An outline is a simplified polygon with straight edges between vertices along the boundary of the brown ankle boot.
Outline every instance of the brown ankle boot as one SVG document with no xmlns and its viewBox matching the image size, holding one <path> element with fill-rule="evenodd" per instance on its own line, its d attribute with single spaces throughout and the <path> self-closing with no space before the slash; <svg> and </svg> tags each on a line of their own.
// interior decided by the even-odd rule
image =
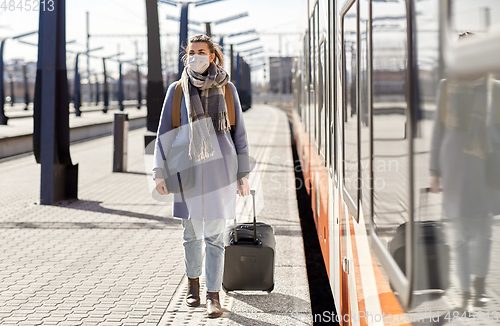
<svg viewBox="0 0 500 326">
<path fill-rule="evenodd" d="M 469 303 L 471 297 L 471 293 L 468 291 L 463 291 L 462 294 L 462 303 L 460 307 L 458 308 L 459 314 L 463 314 L 462 313 L 470 310 Z"/>
<path fill-rule="evenodd" d="M 219 292 L 207 292 L 207 296 L 206 305 L 207 316 L 210 318 L 216 318 L 222 315 L 223 312 L 220 304 L 219 297 Z"/>
<path fill-rule="evenodd" d="M 200 290 L 199 278 L 189 278 L 188 276 L 188 286 L 186 298 L 186 305 L 192 307 L 196 307 L 200 305 L 200 301 L 199 288 Z"/>
<path fill-rule="evenodd" d="M 483 307 L 487 304 L 488 300 L 485 293 L 485 278 L 476 277 L 474 283 L 475 295 L 474 306 L 477 307 Z"/>
</svg>

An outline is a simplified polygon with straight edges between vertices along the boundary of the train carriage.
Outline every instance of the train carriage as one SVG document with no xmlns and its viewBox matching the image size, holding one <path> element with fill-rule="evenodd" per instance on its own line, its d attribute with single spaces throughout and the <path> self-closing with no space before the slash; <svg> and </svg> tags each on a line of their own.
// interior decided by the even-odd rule
<svg viewBox="0 0 500 326">
<path fill-rule="evenodd" d="M 313 316 L 322 321 L 335 318 L 343 325 L 467 324 L 472 323 L 488 325 L 499 323 L 500 257 L 493 254 L 500 244 L 494 237 L 498 224 L 500 193 L 500 83 L 497 76 L 500 70 L 500 2 L 493 0 L 338 0 L 309 0 L 306 29 L 301 38 L 300 52 L 295 63 L 294 88 L 295 103 L 292 120 L 295 143 L 311 202 L 317 233 L 336 305 L 335 315 Z"/>
</svg>

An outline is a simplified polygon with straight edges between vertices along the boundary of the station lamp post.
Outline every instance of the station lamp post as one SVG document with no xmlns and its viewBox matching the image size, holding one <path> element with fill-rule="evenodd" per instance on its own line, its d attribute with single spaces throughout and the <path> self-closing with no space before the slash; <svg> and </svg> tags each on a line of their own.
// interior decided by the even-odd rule
<svg viewBox="0 0 500 326">
<path fill-rule="evenodd" d="M 28 106 L 30 102 L 29 90 L 28 85 L 28 79 L 27 68 L 27 64 L 26 62 L 23 66 L 23 77 L 25 94 L 25 106 L 24 110 L 28 110 Z"/>
<path fill-rule="evenodd" d="M 103 58 L 104 74 L 104 89 L 103 93 L 104 101 L 104 106 L 103 112 L 106 113 L 109 105 L 109 94 L 107 80 L 105 60 L 110 59 L 114 57 L 124 53 L 121 53 Z M 24 71 L 25 77 L 25 91 L 26 105 L 25 110 L 27 110 L 28 105 L 29 101 L 29 97 L 27 83 L 27 77 Z M 80 98 L 80 107 L 81 105 L 81 101 L 80 84 L 78 79 L 78 87 L 76 87 L 76 80 L 74 80 L 74 84 L 75 88 L 74 92 L 76 98 L 76 90 L 79 89 L 78 95 Z M 24 44 L 33 46 L 38 47 L 38 44 L 33 43 L 20 40 L 18 41 Z M 75 79 L 80 77 L 79 73 L 77 73 L 78 59 L 76 57 L 75 72 Z M 81 53 L 76 53 L 78 58 L 78 54 L 88 55 L 88 57 L 99 58 L 99 57 L 92 56 L 86 52 Z M 71 44 L 76 42 L 76 40 L 66 42 L 66 44 Z M 103 48 L 101 47 L 99 48 L 90 50 L 89 52 L 99 50 Z M 67 53 L 74 53 L 76 52 L 70 50 L 66 50 Z M 76 104 L 75 106 L 75 113 L 76 111 Z"/>
<path fill-rule="evenodd" d="M 106 60 L 109 59 L 119 56 L 124 53 L 118 53 L 113 55 L 105 57 L 102 58 L 103 64 L 103 78 L 104 76 L 103 83 L 103 113 L 107 113 L 109 105 L 109 85 L 107 79 L 108 79 L 106 67 Z"/>
<path fill-rule="evenodd" d="M 15 98 L 14 89 L 15 88 L 14 81 L 14 75 L 15 71 L 12 67 L 10 70 L 9 77 L 10 83 L 10 101 L 11 107 L 13 107 L 15 102 Z"/>
<path fill-rule="evenodd" d="M 251 29 L 246 31 L 235 33 L 227 35 L 220 35 L 220 42 L 219 44 L 222 48 L 224 45 L 224 38 L 229 38 L 244 35 L 252 34 L 256 34 L 256 33 L 255 29 Z"/>
<path fill-rule="evenodd" d="M 251 53 L 258 50 L 263 50 L 263 48 L 264 47 L 261 46 L 257 47 L 241 51 L 238 52 L 243 53 L 247 53 L 247 52 Z"/>
<path fill-rule="evenodd" d="M 139 58 L 135 58 L 133 59 L 132 59 L 124 61 L 119 61 L 119 71 L 118 90 L 118 95 L 119 107 L 120 111 L 124 111 L 124 106 L 123 102 L 124 98 L 123 79 L 122 66 L 124 63 L 129 63 L 137 60 Z"/>
<path fill-rule="evenodd" d="M 5 101 L 4 76 L 4 61 L 3 56 L 5 45 L 6 39 L 19 39 L 23 37 L 38 33 L 38 31 L 32 31 L 34 32 L 24 33 L 20 35 L 5 38 L 0 41 L 0 125 L 6 125 L 7 123 L 8 117 L 5 116 L 4 107 Z"/>
<path fill-rule="evenodd" d="M 206 35 L 211 37 L 212 36 L 211 29 L 211 24 L 217 25 L 243 18 L 248 16 L 248 12 L 245 12 L 240 14 L 232 16 L 226 18 L 211 22 L 205 22 L 206 31 Z M 223 37 L 221 35 L 219 44 L 222 48 L 224 44 Z"/>
<path fill-rule="evenodd" d="M 189 30 L 197 32 L 201 34 L 205 33 L 207 36 L 212 37 L 211 26 L 212 24 L 216 25 L 232 21 L 238 19 L 243 18 L 248 16 L 247 12 L 240 14 L 222 19 L 215 21 L 202 23 L 197 21 L 189 20 L 188 23 L 198 25 L 198 26 L 205 25 L 205 32 L 201 32 L 190 28 Z M 226 36 L 224 35 L 220 35 L 219 45 L 223 48 L 224 44 L 224 37 L 237 36 L 235 35 L 230 35 Z M 167 15 L 167 19 L 177 21 L 182 21 L 177 17 Z M 255 30 L 251 30 L 243 33 L 239 33 L 236 35 L 242 35 L 251 33 L 255 33 Z"/>
<path fill-rule="evenodd" d="M 188 31 L 188 9 L 190 4 L 194 4 L 196 7 L 217 2 L 224 0 L 201 0 L 196 2 L 188 1 L 184 2 L 169 0 L 158 0 L 158 2 L 162 3 L 176 6 L 180 4 L 181 6 L 180 26 L 179 45 L 178 68 L 178 77 L 179 79 L 184 69 L 184 64 L 182 61 L 181 50 L 187 45 Z"/>
<path fill-rule="evenodd" d="M 99 47 L 99 48 L 92 49 L 85 52 L 82 52 L 76 53 L 75 63 L 74 80 L 74 101 L 75 115 L 77 116 L 81 116 L 81 109 L 80 111 L 81 103 L 81 86 L 79 70 L 78 68 L 79 58 L 80 55 L 89 55 L 89 52 L 91 52 L 103 49 L 103 47 Z M 88 81 L 90 85 L 90 75 Z"/>
<path fill-rule="evenodd" d="M 257 39 L 253 39 L 253 40 L 241 42 L 236 44 L 232 43 L 230 43 L 230 52 L 229 54 L 231 59 L 230 62 L 230 72 L 231 80 L 235 82 L 235 75 L 234 54 L 234 48 L 235 44 L 237 46 L 255 41 Z M 220 44 L 222 48 L 224 44 L 224 38 L 229 38 L 256 33 L 255 29 L 245 31 L 241 32 L 239 32 L 227 35 L 221 35 L 220 38 Z"/>
</svg>

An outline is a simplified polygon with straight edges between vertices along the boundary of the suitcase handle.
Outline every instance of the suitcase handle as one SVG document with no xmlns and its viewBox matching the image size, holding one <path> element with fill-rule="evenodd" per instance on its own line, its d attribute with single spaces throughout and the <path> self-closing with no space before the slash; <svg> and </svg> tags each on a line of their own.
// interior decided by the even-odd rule
<svg viewBox="0 0 500 326">
<path fill-rule="evenodd" d="M 251 196 L 252 194 L 253 208 L 253 240 L 254 244 L 258 245 L 257 233 L 256 229 L 257 229 L 256 223 L 256 219 L 255 200 L 255 190 L 250 190 Z M 236 218 L 235 216 L 234 223 L 234 243 L 237 244 L 238 242 L 237 229 Z M 237 195 L 239 193 L 238 190 L 236 191 Z"/>
</svg>

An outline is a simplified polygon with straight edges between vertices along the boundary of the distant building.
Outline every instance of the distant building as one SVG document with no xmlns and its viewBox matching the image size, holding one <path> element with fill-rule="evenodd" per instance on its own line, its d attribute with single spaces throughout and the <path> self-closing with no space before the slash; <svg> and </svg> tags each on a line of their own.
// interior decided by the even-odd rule
<svg viewBox="0 0 500 326">
<path fill-rule="evenodd" d="M 283 94 L 288 93 L 292 93 L 292 72 L 293 64 L 295 57 L 270 57 L 269 60 L 270 92 L 275 93 L 280 93 L 280 83 L 281 85 L 281 91 Z"/>
</svg>

